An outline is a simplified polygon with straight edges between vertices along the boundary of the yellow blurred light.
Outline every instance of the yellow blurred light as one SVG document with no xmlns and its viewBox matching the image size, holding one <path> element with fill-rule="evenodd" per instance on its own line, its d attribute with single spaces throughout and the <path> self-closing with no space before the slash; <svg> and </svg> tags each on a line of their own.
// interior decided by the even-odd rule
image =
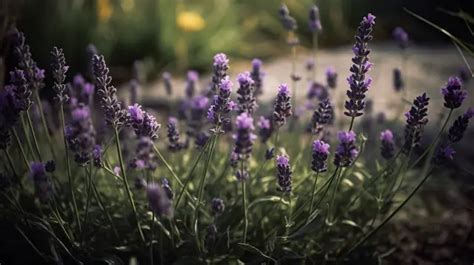
<svg viewBox="0 0 474 265">
<path fill-rule="evenodd" d="M 177 22 L 178 27 L 182 29 L 184 31 L 190 32 L 194 32 L 202 30 L 206 25 L 206 23 L 204 19 L 201 15 L 196 12 L 190 11 L 183 11 L 178 14 L 176 24 Z"/>
<path fill-rule="evenodd" d="M 109 20 L 112 15 L 113 11 L 112 6 L 110 2 L 110 0 L 98 0 L 97 3 L 97 15 L 99 19 L 100 22 L 105 22 Z"/>
<path fill-rule="evenodd" d="M 132 11 L 135 6 L 135 1 L 133 0 L 122 0 L 121 2 L 121 6 L 124 11 L 124 12 L 128 12 Z"/>
</svg>

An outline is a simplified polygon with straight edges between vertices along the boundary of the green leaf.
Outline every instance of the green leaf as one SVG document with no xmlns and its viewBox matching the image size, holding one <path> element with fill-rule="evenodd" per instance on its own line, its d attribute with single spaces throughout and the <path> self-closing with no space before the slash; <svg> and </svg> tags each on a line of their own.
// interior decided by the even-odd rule
<svg viewBox="0 0 474 265">
<path fill-rule="evenodd" d="M 269 202 L 278 203 L 282 203 L 286 205 L 290 204 L 288 202 L 280 197 L 276 196 L 264 196 L 266 197 L 259 198 L 255 200 L 251 203 L 249 204 L 248 209 L 250 209 L 256 205 L 260 203 Z"/>
<path fill-rule="evenodd" d="M 243 243 L 239 243 L 237 244 L 245 250 L 251 252 L 260 256 L 266 259 L 268 259 L 276 263 L 277 263 L 277 261 L 271 257 L 267 255 L 257 248 L 256 247 L 249 244 Z"/>
</svg>

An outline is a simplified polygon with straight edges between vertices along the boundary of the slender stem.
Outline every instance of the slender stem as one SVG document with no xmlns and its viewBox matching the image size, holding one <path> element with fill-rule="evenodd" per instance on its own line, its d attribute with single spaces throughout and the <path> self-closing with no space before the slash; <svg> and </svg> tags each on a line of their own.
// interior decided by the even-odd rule
<svg viewBox="0 0 474 265">
<path fill-rule="evenodd" d="M 130 188 L 126 174 L 126 169 L 124 165 L 121 148 L 119 136 L 118 131 L 116 127 L 114 127 L 114 132 L 116 141 L 116 145 L 117 153 L 118 154 L 122 178 L 126 191 L 131 208 L 134 215 L 139 234 L 142 241 L 144 244 L 145 240 L 144 235 L 141 228 L 140 222 L 138 218 L 137 212 L 133 197 Z"/>
<path fill-rule="evenodd" d="M 313 81 L 316 81 L 317 75 L 317 59 L 318 41 L 318 36 L 316 32 L 314 32 L 313 35 L 313 55 L 314 59 L 313 74 Z"/>
<path fill-rule="evenodd" d="M 315 208 L 318 208 L 321 203 L 325 197 L 330 188 L 330 187 L 336 176 L 339 169 L 337 166 L 333 174 L 330 178 L 328 184 L 328 185 L 324 191 L 321 197 L 317 203 Z"/>
<path fill-rule="evenodd" d="M 315 193 L 317 185 L 317 181 L 319 176 L 319 172 L 316 172 L 315 179 L 313 185 L 311 197 L 310 207 L 309 209 L 307 221 L 309 221 L 309 219 L 313 211 L 314 200 L 315 198 Z"/>
<path fill-rule="evenodd" d="M 84 166 L 85 173 L 86 173 L 87 193 L 86 205 L 85 209 L 84 218 L 82 223 L 84 228 L 82 232 L 82 236 L 81 242 L 84 238 L 83 237 L 85 233 L 84 231 L 86 226 L 88 216 L 89 212 L 90 202 L 91 204 L 92 185 L 92 161 L 90 161 L 89 164 L 89 170 L 87 170 Z"/>
<path fill-rule="evenodd" d="M 287 222 L 285 235 L 287 236 L 289 235 L 290 229 L 292 225 L 292 199 L 291 192 L 292 191 L 288 192 L 288 218 Z"/>
<path fill-rule="evenodd" d="M 65 133 L 65 125 L 64 108 L 63 104 L 60 104 L 60 109 L 61 129 L 63 138 L 65 153 L 67 171 L 69 188 L 71 193 L 71 197 L 73 205 L 74 214 L 76 219 L 77 225 L 78 223 L 79 232 L 82 233 L 82 228 L 80 220 L 78 208 L 74 190 L 74 185 L 71 172 L 71 167 L 70 162 L 68 145 Z"/>
<path fill-rule="evenodd" d="M 24 135 L 26 140 L 28 150 L 30 154 L 34 157 L 34 153 L 33 155 L 34 150 L 33 146 L 31 142 L 29 134 L 27 128 L 28 127 L 27 124 L 25 120 L 25 116 L 23 113 L 20 117 L 21 125 L 23 132 Z"/>
<path fill-rule="evenodd" d="M 39 110 L 43 128 L 44 132 L 45 135 L 50 148 L 51 153 L 55 161 L 57 158 L 53 144 L 53 143 L 50 136 L 49 131 L 44 113 L 41 100 L 39 95 L 38 90 L 34 90 L 36 91 L 34 92 L 38 106 L 38 110 Z"/>
<path fill-rule="evenodd" d="M 331 223 L 331 219 L 330 221 L 329 219 L 333 210 L 335 199 L 336 193 L 337 195 L 338 188 L 340 184 L 341 178 L 342 180 L 341 174 L 342 176 L 342 169 L 336 176 L 336 183 L 334 187 L 328 211 L 328 217 L 329 223 Z"/>
<path fill-rule="evenodd" d="M 20 139 L 17 132 L 15 128 L 13 128 L 12 131 L 17 145 L 19 149 L 23 160 L 27 169 L 29 168 L 29 163 L 24 150 L 20 141 Z"/>
<path fill-rule="evenodd" d="M 352 129 L 354 124 L 355 117 L 351 117 L 350 125 L 348 131 L 349 133 Z"/>
<path fill-rule="evenodd" d="M 242 196 L 242 204 L 244 216 L 244 222 L 243 239 L 243 243 L 246 243 L 248 226 L 248 216 L 247 201 L 246 196 L 247 198 L 246 189 L 246 182 L 245 180 L 241 180 Z"/>
<path fill-rule="evenodd" d="M 297 83 L 296 76 L 296 45 L 292 45 L 291 49 L 292 55 L 292 66 L 291 70 L 292 88 L 292 93 L 291 102 L 293 107 L 295 107 L 296 101 L 296 87 Z"/>
<path fill-rule="evenodd" d="M 42 162 L 43 161 L 40 150 L 37 138 L 36 137 L 35 131 L 33 125 L 32 126 L 32 121 L 28 110 L 27 112 L 26 110 L 27 120 L 30 132 L 32 135 L 35 149 L 38 156 L 40 162 Z"/>
<path fill-rule="evenodd" d="M 153 253 L 153 247 L 154 229 L 154 223 L 155 215 L 153 211 L 151 219 L 150 234 L 150 245 L 149 252 L 150 264 L 152 265 L 154 264 Z"/>
<path fill-rule="evenodd" d="M 10 155 L 7 149 L 4 149 L 5 156 L 6 156 L 10 167 L 12 172 L 14 176 L 17 176 L 17 174 L 14 167 L 11 156 Z"/>
<path fill-rule="evenodd" d="M 117 230 L 115 226 L 112 218 L 107 208 L 104 204 L 102 200 L 95 184 L 93 180 L 92 182 L 92 187 L 94 196 L 100 207 L 106 216 L 117 239 L 119 238 L 119 236 Z"/>
</svg>

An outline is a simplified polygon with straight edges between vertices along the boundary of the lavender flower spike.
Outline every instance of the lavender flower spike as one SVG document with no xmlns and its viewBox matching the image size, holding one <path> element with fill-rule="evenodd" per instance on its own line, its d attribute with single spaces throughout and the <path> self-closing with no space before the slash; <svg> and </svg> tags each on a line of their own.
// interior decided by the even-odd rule
<svg viewBox="0 0 474 265">
<path fill-rule="evenodd" d="M 343 131 L 339 131 L 337 135 L 339 142 L 340 142 L 336 149 L 335 157 L 334 160 L 334 164 L 339 167 L 348 167 L 353 163 L 359 152 L 355 144 L 356 140 L 356 134 L 352 131 L 347 132 Z"/>
<path fill-rule="evenodd" d="M 262 94 L 263 92 L 263 82 L 264 72 L 261 70 L 262 66 L 262 62 L 260 59 L 256 58 L 252 60 L 252 66 L 251 77 L 254 82 L 254 95 L 257 96 Z"/>
<path fill-rule="evenodd" d="M 61 104 L 65 103 L 70 99 L 66 92 L 66 86 L 64 82 L 66 78 L 66 74 L 69 68 L 66 64 L 65 56 L 64 55 L 63 50 L 56 47 L 54 47 L 51 53 L 52 61 L 51 66 L 53 70 L 53 74 L 54 82 L 53 88 L 56 93 L 56 100 Z"/>
<path fill-rule="evenodd" d="M 238 97 L 237 101 L 238 103 L 238 107 L 239 113 L 247 112 L 251 114 L 254 112 L 257 106 L 256 100 L 254 96 L 254 82 L 251 77 L 249 72 L 245 72 L 238 75 L 237 80 L 239 84 L 239 87 L 237 91 Z"/>
<path fill-rule="evenodd" d="M 403 80 L 401 71 L 399 68 L 395 68 L 393 71 L 393 83 L 395 91 L 398 92 L 404 89 L 405 85 L 404 80 Z"/>
<path fill-rule="evenodd" d="M 315 172 L 319 173 L 321 172 L 325 172 L 327 169 L 327 160 L 329 155 L 329 151 L 330 145 L 320 140 L 316 140 L 313 142 L 312 157 L 312 165 L 311 169 Z"/>
<path fill-rule="evenodd" d="M 41 203 L 47 203 L 52 197 L 53 190 L 53 186 L 50 180 L 47 175 L 46 169 L 44 164 L 40 162 L 33 162 L 30 167 L 30 177 L 34 184 L 35 190 L 35 194 L 38 198 Z"/>
<path fill-rule="evenodd" d="M 474 108 L 470 107 L 465 113 L 461 115 L 454 121 L 453 125 L 449 128 L 448 133 L 448 140 L 452 143 L 458 142 L 463 138 L 464 134 L 467 129 L 469 122 L 472 117 L 474 117 Z"/>
<path fill-rule="evenodd" d="M 331 66 L 326 69 L 326 76 L 327 86 L 333 89 L 336 88 L 337 84 L 337 80 L 338 74 L 333 66 Z"/>
<path fill-rule="evenodd" d="M 212 205 L 211 203 L 212 208 L 212 212 L 214 216 L 216 216 L 220 215 L 224 212 L 225 208 L 225 205 L 223 200 L 219 198 L 213 198 L 212 201 Z"/>
<path fill-rule="evenodd" d="M 247 161 L 250 156 L 252 151 L 253 143 L 257 137 L 253 132 L 254 130 L 253 119 L 248 113 L 244 112 L 237 117 L 236 122 L 237 131 L 234 136 L 235 142 L 234 153 L 238 155 L 238 160 L 242 162 Z M 248 179 L 248 173 L 246 169 L 244 163 L 244 168 L 240 169 L 237 173 L 237 178 L 242 181 Z"/>
<path fill-rule="evenodd" d="M 75 153 L 75 162 L 82 166 L 83 166 L 90 162 L 95 144 L 95 139 L 96 133 L 92 122 L 90 110 L 88 106 L 83 103 L 78 103 L 73 109 L 71 113 L 71 122 L 66 126 L 65 131 L 65 136 L 68 143 L 68 147 Z"/>
<path fill-rule="evenodd" d="M 393 31 L 393 35 L 392 33 L 394 39 L 398 44 L 401 49 L 406 49 L 408 46 L 409 38 L 408 34 L 404 29 L 400 27 L 396 27 Z"/>
<path fill-rule="evenodd" d="M 324 125 L 326 125 L 330 123 L 333 118 L 333 109 L 329 98 L 326 98 L 319 103 L 319 108 L 314 111 L 309 128 L 309 131 L 314 134 L 317 135 L 324 129 Z"/>
<path fill-rule="evenodd" d="M 290 31 L 295 31 L 297 28 L 297 23 L 295 19 L 291 16 L 290 15 L 288 8 L 285 4 L 283 4 L 280 6 L 279 13 L 279 17 L 282 24 L 285 30 Z"/>
<path fill-rule="evenodd" d="M 23 111 L 27 111 L 31 107 L 32 103 L 31 97 L 32 93 L 30 86 L 27 81 L 24 71 L 17 69 L 10 72 L 10 78 L 12 83 L 11 90 L 13 96 L 15 100 L 15 106 L 18 110 Z"/>
<path fill-rule="evenodd" d="M 158 137 L 158 131 L 162 124 L 157 123 L 155 117 L 147 112 L 142 110 L 141 106 L 138 104 L 128 107 L 129 113 L 129 120 L 128 125 L 134 129 L 135 133 L 139 138 L 143 136 L 148 137 L 153 140 L 156 140 Z"/>
<path fill-rule="evenodd" d="M 285 193 L 287 192 L 291 192 L 292 188 L 292 171 L 289 162 L 289 157 L 285 155 L 277 155 L 276 158 L 277 174 L 277 178 L 279 186 L 277 190 Z"/>
<path fill-rule="evenodd" d="M 212 91 L 215 92 L 217 91 L 223 79 L 224 80 L 227 76 L 227 72 L 229 68 L 229 60 L 225 54 L 223 53 L 219 53 L 214 56 L 213 67 L 214 71 L 212 79 Z"/>
<path fill-rule="evenodd" d="M 147 184 L 147 192 L 148 202 L 151 210 L 159 217 L 173 218 L 174 213 L 171 200 L 168 197 L 164 189 L 159 184 L 153 183 Z"/>
<path fill-rule="evenodd" d="M 315 5 L 313 5 L 310 10 L 309 13 L 309 23 L 308 21 L 309 28 L 312 33 L 318 33 L 322 31 L 322 27 L 320 19 L 319 8 Z"/>
<path fill-rule="evenodd" d="M 174 117 L 169 117 L 168 122 L 168 132 L 167 136 L 169 141 L 168 148 L 171 152 L 175 152 L 181 150 L 183 146 L 183 145 L 180 141 L 179 131 L 177 127 L 177 119 Z"/>
<path fill-rule="evenodd" d="M 105 119 L 107 124 L 111 125 L 115 128 L 119 128 L 125 124 L 127 120 L 127 112 L 125 108 L 123 108 L 122 103 L 118 99 L 116 94 L 117 92 L 116 88 L 111 84 L 112 79 L 109 74 L 109 70 L 102 55 L 94 55 L 92 60 L 94 76 L 95 76 L 96 86 L 98 89 L 98 93 L 100 97 L 101 106 L 104 112 Z"/>
<path fill-rule="evenodd" d="M 185 91 L 187 98 L 191 98 L 194 96 L 196 88 L 196 83 L 197 83 L 199 79 L 199 75 L 197 71 L 191 70 L 187 72 L 187 79 Z"/>
<path fill-rule="evenodd" d="M 258 119 L 257 125 L 259 129 L 258 133 L 260 138 L 260 140 L 263 144 L 264 143 L 271 137 L 273 130 L 272 125 L 270 120 L 263 116 L 260 116 L 259 121 Z"/>
<path fill-rule="evenodd" d="M 273 119 L 274 122 L 277 127 L 281 127 L 286 123 L 286 119 L 292 115 L 292 111 L 290 90 L 289 89 L 287 84 L 282 84 L 278 86 L 279 90 L 276 100 L 274 104 Z"/>
<path fill-rule="evenodd" d="M 410 110 L 410 111 L 405 114 L 406 118 L 406 124 L 404 132 L 405 136 L 405 141 L 402 151 L 407 154 L 411 148 L 418 146 L 421 139 L 421 135 L 424 127 L 428 122 L 427 115 L 427 107 L 429 103 L 429 99 L 425 93 L 420 96 L 416 97 Z"/>
<path fill-rule="evenodd" d="M 345 105 L 346 111 L 343 113 L 347 116 L 354 118 L 362 115 L 365 107 L 365 95 L 372 81 L 371 77 L 367 78 L 366 77 L 367 72 L 371 69 L 372 65 L 369 61 L 370 50 L 368 48 L 368 42 L 373 39 L 371 34 L 375 22 L 375 16 L 369 13 L 366 17 L 364 17 L 357 30 L 357 34 L 354 36 L 356 41 L 352 49 L 355 55 L 352 59 L 353 64 L 350 70 L 352 74 L 347 78 L 350 88 L 347 92 L 348 100 L 346 100 Z"/>
<path fill-rule="evenodd" d="M 462 88 L 462 81 L 457 77 L 450 77 L 446 86 L 447 87 L 445 87 L 441 89 L 441 93 L 443 94 L 445 102 L 444 101 L 444 106 L 450 109 L 455 109 L 460 107 L 465 99 L 467 98 L 467 91 Z"/>
<path fill-rule="evenodd" d="M 213 123 L 218 126 L 222 125 L 226 118 L 227 119 L 226 115 L 233 109 L 234 105 L 230 98 L 231 93 L 233 85 L 227 76 L 220 82 L 218 94 L 214 96 L 214 102 L 210 107 L 208 111 L 208 119 Z"/>
<path fill-rule="evenodd" d="M 391 130 L 387 129 L 387 130 L 381 132 L 380 136 L 381 144 L 381 154 L 384 159 L 391 159 L 394 155 L 395 147 L 393 134 Z"/>
</svg>

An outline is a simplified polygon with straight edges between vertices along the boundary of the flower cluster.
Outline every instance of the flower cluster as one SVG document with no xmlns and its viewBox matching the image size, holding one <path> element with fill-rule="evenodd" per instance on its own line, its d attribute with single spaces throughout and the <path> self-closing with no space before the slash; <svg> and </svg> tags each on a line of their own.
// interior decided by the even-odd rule
<svg viewBox="0 0 474 265">
<path fill-rule="evenodd" d="M 214 72 L 212 78 L 212 86 L 211 88 L 212 92 L 217 93 L 217 90 L 220 88 L 222 80 L 226 79 L 228 77 L 227 72 L 229 68 L 229 60 L 225 54 L 223 53 L 219 53 L 214 56 L 213 67 Z"/>
<path fill-rule="evenodd" d="M 248 175 L 245 163 L 251 155 L 253 144 L 257 136 L 253 132 L 254 128 L 253 119 L 248 113 L 244 112 L 237 117 L 236 122 L 236 133 L 233 137 L 235 141 L 235 146 L 233 152 L 238 155 L 238 160 L 245 164 L 237 173 L 237 178 L 242 181 L 247 179 Z"/>
<path fill-rule="evenodd" d="M 409 39 L 408 33 L 402 28 L 401 27 L 397 27 L 393 30 L 393 34 L 392 34 L 394 39 L 397 43 L 401 49 L 405 49 L 408 47 Z"/>
<path fill-rule="evenodd" d="M 311 169 L 315 172 L 319 173 L 321 172 L 325 172 L 327 169 L 327 160 L 330 152 L 329 151 L 330 145 L 320 140 L 316 140 L 313 142 L 312 155 L 312 164 Z"/>
<path fill-rule="evenodd" d="M 469 108 L 468 110 L 457 118 L 449 129 L 448 132 L 448 140 L 452 143 L 458 142 L 462 139 L 465 132 L 468 126 L 469 122 L 469 121 L 473 116 L 474 118 L 474 108 Z"/>
<path fill-rule="evenodd" d="M 66 74 L 69 68 L 69 67 L 66 63 L 65 57 L 62 49 L 58 49 L 57 47 L 54 47 L 51 53 L 52 61 L 51 66 L 53 70 L 53 77 L 54 81 L 53 88 L 56 93 L 56 100 L 61 104 L 65 103 L 70 99 L 66 92 L 66 86 L 64 83 L 66 78 Z"/>
<path fill-rule="evenodd" d="M 218 93 L 214 97 L 213 102 L 208 111 L 207 116 L 210 121 L 217 126 L 222 125 L 228 118 L 227 116 L 232 109 L 234 108 L 235 104 L 230 98 L 231 93 L 233 85 L 227 76 L 226 78 L 222 79 L 220 83 Z"/>
<path fill-rule="evenodd" d="M 339 141 L 339 145 L 337 146 L 335 155 L 334 160 L 334 164 L 339 167 L 347 167 L 351 165 L 355 160 L 359 152 L 355 144 L 356 140 L 356 134 L 352 131 L 347 132 L 341 131 L 336 135 Z"/>
<path fill-rule="evenodd" d="M 51 199 L 53 195 L 53 186 L 51 181 L 47 174 L 47 172 L 44 164 L 40 162 L 33 162 L 30 166 L 30 179 L 33 181 L 35 189 L 35 194 L 41 203 L 48 203 Z"/>
<path fill-rule="evenodd" d="M 130 168 L 138 170 L 142 170 L 145 169 L 150 171 L 154 171 L 157 166 L 155 153 L 153 151 L 153 141 L 148 137 L 140 137 L 136 146 L 135 155 L 129 163 Z"/>
<path fill-rule="evenodd" d="M 225 209 L 225 205 L 223 200 L 219 198 L 213 198 L 211 204 L 212 212 L 214 216 L 216 216 L 221 215 L 224 211 Z"/>
<path fill-rule="evenodd" d="M 129 118 L 128 125 L 134 129 L 135 133 L 138 137 L 148 137 L 152 140 L 156 140 L 158 137 L 158 131 L 161 126 L 156 120 L 154 116 L 143 110 L 140 105 L 136 104 L 128 107 Z"/>
<path fill-rule="evenodd" d="M 82 75 L 78 74 L 76 75 L 75 75 L 73 79 L 72 86 L 69 92 L 70 92 L 71 99 L 70 104 L 74 105 L 79 102 L 90 105 L 92 102 L 93 96 L 95 89 L 94 85 L 86 81 Z"/>
<path fill-rule="evenodd" d="M 292 171 L 289 162 L 289 157 L 285 155 L 277 155 L 276 157 L 277 175 L 276 175 L 279 186 L 277 190 L 285 193 L 287 192 L 291 192 L 292 188 Z"/>
<path fill-rule="evenodd" d="M 257 96 L 261 95 L 263 92 L 263 81 L 264 73 L 261 68 L 262 68 L 262 62 L 260 59 L 256 58 L 252 60 L 252 70 L 250 74 L 252 79 L 254 83 L 254 95 Z"/>
<path fill-rule="evenodd" d="M 154 183 L 149 183 L 147 186 L 147 194 L 149 206 L 152 212 L 158 216 L 158 217 L 173 218 L 174 212 L 171 199 L 167 196 L 166 192 L 161 185 Z"/>
<path fill-rule="evenodd" d="M 331 66 L 326 69 L 326 79 L 327 85 L 328 87 L 333 89 L 337 87 L 337 81 L 338 73 L 337 73 L 335 68 Z"/>
<path fill-rule="evenodd" d="M 352 74 L 349 76 L 348 81 L 350 88 L 347 92 L 348 99 L 345 103 L 345 110 L 344 114 L 352 118 L 360 116 L 363 114 L 363 110 L 365 106 L 365 95 L 372 81 L 370 77 L 366 79 L 366 73 L 371 69 L 372 65 L 369 61 L 370 50 L 368 48 L 368 42 L 373 39 L 371 34 L 375 21 L 375 16 L 369 14 L 365 17 L 364 17 L 357 30 L 357 34 L 354 36 L 356 41 L 352 49 L 355 55 L 352 59 L 353 64 L 350 70 Z"/>
<path fill-rule="evenodd" d="M 322 31 L 322 27 L 320 19 L 319 8 L 315 5 L 314 5 L 310 8 L 309 15 L 309 19 L 308 24 L 309 28 L 312 33 L 318 33 Z"/>
<path fill-rule="evenodd" d="M 260 141 L 263 143 L 267 142 L 268 140 L 271 136 L 273 132 L 273 128 L 272 125 L 271 120 L 263 116 L 260 116 L 259 121 L 258 119 L 257 125 L 259 129 L 258 132 Z"/>
<path fill-rule="evenodd" d="M 199 73 L 193 70 L 191 70 L 187 72 L 187 78 L 185 90 L 185 93 L 188 99 L 194 97 L 196 88 L 196 85 L 199 79 Z"/>
<path fill-rule="evenodd" d="M 292 111 L 290 90 L 289 89 L 287 84 L 282 84 L 278 86 L 279 91 L 277 97 L 274 104 L 274 109 L 272 117 L 274 122 L 277 127 L 281 127 L 286 123 L 286 119 L 292 115 Z"/>
<path fill-rule="evenodd" d="M 329 98 L 326 98 L 319 103 L 319 107 L 315 110 L 312 116 L 311 121 L 309 128 L 309 131 L 314 134 L 317 135 L 323 130 L 325 125 L 329 124 L 332 121 L 333 117 L 333 109 Z"/>
<path fill-rule="evenodd" d="M 451 109 L 455 109 L 460 107 L 465 99 L 467 98 L 467 91 L 462 88 L 462 84 L 461 80 L 457 77 L 450 77 L 447 84 L 444 88 L 441 89 L 441 92 L 444 97 L 444 106 Z"/>
<path fill-rule="evenodd" d="M 282 24 L 285 30 L 290 31 L 295 31 L 297 28 L 297 23 L 295 19 L 291 16 L 290 15 L 288 8 L 285 4 L 280 5 L 279 14 L 280 21 Z"/>
<path fill-rule="evenodd" d="M 66 126 L 65 131 L 65 136 L 68 143 L 68 147 L 75 153 L 75 161 L 80 165 L 85 165 L 90 161 L 91 157 L 92 151 L 95 145 L 95 139 L 96 133 L 92 123 L 90 108 L 86 105 L 82 103 L 79 103 L 72 109 L 71 114 L 71 122 Z"/>
<path fill-rule="evenodd" d="M 390 159 L 394 156 L 395 148 L 394 138 L 393 134 L 391 130 L 387 129 L 387 130 L 381 132 L 380 136 L 381 144 L 381 154 L 384 159 Z"/>
<path fill-rule="evenodd" d="M 175 152 L 181 150 L 184 146 L 180 141 L 179 131 L 177 127 L 177 119 L 174 117 L 169 117 L 168 120 L 168 126 L 167 124 L 168 131 L 167 136 L 169 141 L 168 148 L 170 151 Z"/>
<path fill-rule="evenodd" d="M 404 153 L 408 153 L 412 147 L 417 147 L 421 139 L 421 135 L 424 127 L 428 122 L 427 113 L 428 110 L 427 107 L 429 103 L 429 98 L 425 93 L 420 96 L 416 97 L 410 110 L 405 114 L 406 120 L 406 124 L 404 132 L 405 136 L 405 142 L 402 150 Z"/>
<path fill-rule="evenodd" d="M 252 114 L 256 110 L 257 106 L 256 100 L 254 94 L 254 83 L 249 72 L 245 72 L 238 75 L 237 80 L 239 84 L 239 88 L 237 90 L 238 97 L 237 100 L 238 109 L 239 113 L 246 112 Z"/>
<path fill-rule="evenodd" d="M 18 110 L 22 111 L 26 111 L 30 108 L 33 103 L 31 99 L 32 92 L 29 85 L 24 71 L 17 69 L 10 72 L 10 79 L 12 83 L 11 87 L 11 91 L 15 99 L 15 105 Z"/>
<path fill-rule="evenodd" d="M 94 55 L 92 60 L 93 66 L 93 70 L 95 78 L 96 86 L 98 90 L 98 94 L 100 97 L 101 106 L 104 112 L 105 119 L 108 125 L 112 125 L 114 128 L 118 128 L 124 125 L 127 121 L 127 110 L 123 108 L 122 104 L 118 99 L 116 94 L 117 92 L 116 88 L 111 84 L 112 79 L 109 74 L 109 70 L 102 55 Z"/>
</svg>

